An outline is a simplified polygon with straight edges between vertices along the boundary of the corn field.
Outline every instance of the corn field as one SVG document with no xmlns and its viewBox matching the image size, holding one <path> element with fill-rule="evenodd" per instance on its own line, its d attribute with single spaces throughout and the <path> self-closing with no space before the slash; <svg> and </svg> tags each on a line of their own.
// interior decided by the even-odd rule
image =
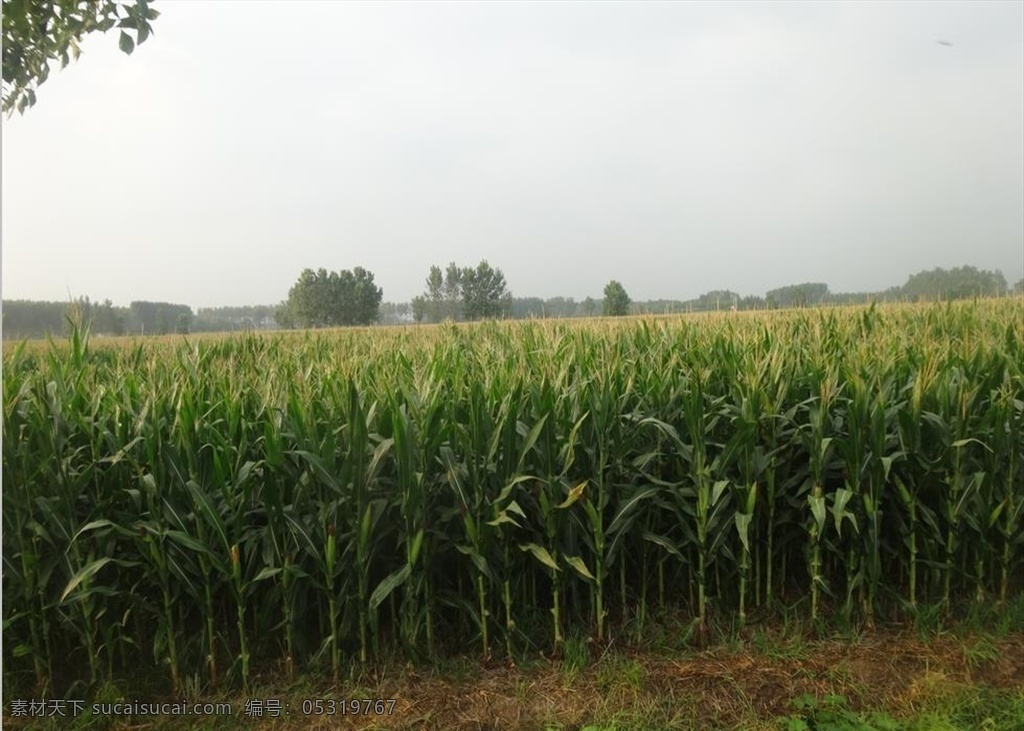
<svg viewBox="0 0 1024 731">
<path fill-rule="evenodd" d="M 208 686 L 247 685 L 257 672 L 343 671 L 399 654 L 419 663 L 452 651 L 505 660 L 558 650 L 570 634 L 601 642 L 659 605 L 691 616 L 695 626 L 721 621 L 742 625 L 756 609 L 795 603 L 811 620 L 873 623 L 878 618 L 909 617 L 924 603 L 951 611 L 974 602 L 999 602 L 1020 593 L 1024 553 L 1024 302 L 1006 301 L 611 321 L 500 323 L 98 344 L 79 331 L 63 344 L 22 344 L 6 351 L 3 364 L 3 577 L 5 677 L 56 692 L 129 674 L 163 674 L 168 691 L 195 677 Z"/>
</svg>

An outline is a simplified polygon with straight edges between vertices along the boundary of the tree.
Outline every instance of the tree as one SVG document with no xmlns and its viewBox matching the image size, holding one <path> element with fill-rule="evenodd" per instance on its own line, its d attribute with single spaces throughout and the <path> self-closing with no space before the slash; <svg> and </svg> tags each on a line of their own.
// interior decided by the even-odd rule
<svg viewBox="0 0 1024 731">
<path fill-rule="evenodd" d="M 544 315 L 544 301 L 538 297 L 530 297 L 526 298 L 516 298 L 512 299 L 510 316 L 516 319 L 524 319 L 539 318 Z"/>
<path fill-rule="evenodd" d="M 199 308 L 189 327 L 191 332 L 226 332 L 244 330 L 266 329 L 273 328 L 275 321 L 279 326 L 283 326 L 277 317 L 276 307 L 269 305 L 248 305 L 246 306 L 231 306 Z"/>
<path fill-rule="evenodd" d="M 291 329 L 297 327 L 297 322 L 294 314 L 288 301 L 284 301 L 275 307 L 273 315 L 274 320 L 280 328 Z"/>
<path fill-rule="evenodd" d="M 176 322 L 179 314 L 186 314 L 190 322 L 193 315 L 191 308 L 185 305 L 162 302 L 134 301 L 130 303 L 129 310 L 132 331 L 147 335 L 157 334 L 162 335 L 168 333 L 171 329 L 171 325 Z"/>
<path fill-rule="evenodd" d="M 383 324 L 399 324 L 408 322 L 410 317 L 411 311 L 409 303 L 405 303 L 383 302 L 380 307 L 380 322 Z"/>
<path fill-rule="evenodd" d="M 125 315 L 122 308 L 115 308 L 110 300 L 106 298 L 101 305 L 97 306 L 93 316 L 92 328 L 94 332 L 105 334 L 120 335 L 124 334 L 125 328 Z"/>
<path fill-rule="evenodd" d="M 1020 294 L 1024 294 L 1024 277 L 1015 284 L 1013 289 L 1014 293 Z"/>
<path fill-rule="evenodd" d="M 979 270 L 972 266 L 964 266 L 948 270 L 939 268 L 929 271 L 922 271 L 909 277 L 903 288 L 904 295 L 912 300 L 925 299 L 961 299 L 982 296 L 1001 296 L 1006 290 L 1006 281 L 1001 271 Z"/>
<path fill-rule="evenodd" d="M 441 269 L 437 265 L 432 265 L 427 279 L 425 292 L 420 305 L 420 316 L 417 321 L 421 321 L 424 317 L 433 322 L 439 322 L 442 318 L 444 296 L 444 276 Z"/>
<path fill-rule="evenodd" d="M 411 307 L 414 321 L 417 323 L 422 323 L 425 317 L 426 317 L 428 306 L 426 299 L 422 296 L 414 296 L 411 302 Z"/>
<path fill-rule="evenodd" d="M 379 310 L 382 299 L 383 290 L 374 284 L 374 274 L 361 267 L 355 267 L 350 274 L 347 270 L 340 272 L 346 292 L 351 292 L 351 299 L 347 301 L 348 309 L 351 314 L 351 320 L 341 324 L 353 324 L 366 325 L 376 322 L 379 318 Z"/>
<path fill-rule="evenodd" d="M 547 299 L 544 303 L 544 316 L 548 318 L 557 318 L 572 317 L 576 315 L 577 308 L 577 304 L 573 298 L 569 297 L 556 296 Z"/>
<path fill-rule="evenodd" d="M 446 269 L 442 291 L 444 296 L 443 319 L 461 320 L 463 315 L 461 303 L 463 283 L 463 270 L 456 266 L 455 262 L 450 262 Z"/>
<path fill-rule="evenodd" d="M 770 301 L 779 307 L 800 307 L 818 305 L 826 302 L 830 294 L 827 284 L 810 282 L 794 285 L 789 285 L 766 292 L 766 300 Z"/>
<path fill-rule="evenodd" d="M 156 314 L 156 323 L 155 334 L 160 335 L 164 335 L 168 333 L 169 329 L 169 317 L 166 309 L 162 307 L 157 309 Z"/>
<path fill-rule="evenodd" d="M 323 267 L 316 271 L 305 269 L 289 292 L 289 297 L 283 308 L 279 308 L 278 315 L 301 327 L 320 327 L 370 324 L 377 320 L 384 291 L 374 284 L 374 275 L 360 266 L 351 271 L 328 272 Z"/>
<path fill-rule="evenodd" d="M 505 278 L 500 269 L 492 268 L 486 260 L 482 260 L 475 269 L 467 267 L 461 271 L 460 281 L 464 316 L 471 320 L 505 317 L 511 310 L 512 298 L 507 288 Z"/>
<path fill-rule="evenodd" d="M 603 314 L 606 316 L 621 316 L 626 315 L 631 301 L 627 293 L 622 284 L 615 280 L 611 280 L 604 289 L 604 301 Z"/>
<path fill-rule="evenodd" d="M 80 44 L 84 36 L 95 31 L 106 32 L 116 27 L 122 29 L 119 36 L 119 48 L 128 55 L 153 33 L 150 23 L 159 16 L 159 12 L 148 7 L 148 0 L 125 2 L 118 0 L 3 0 L 3 44 L 2 61 L 3 88 L 2 110 L 10 116 L 16 109 L 20 114 L 36 103 L 36 90 L 49 76 L 51 63 L 59 61 L 61 69 L 80 56 Z M 128 31 L 134 31 L 134 40 Z"/>
<path fill-rule="evenodd" d="M 423 295 L 413 298 L 411 305 L 415 321 L 439 322 L 446 319 L 452 320 L 493 318 L 506 316 L 511 312 L 513 301 L 506 284 L 505 278 L 500 269 L 492 268 L 485 259 L 475 267 L 459 268 L 455 262 L 450 262 L 444 272 L 436 265 L 431 266 Z"/>
</svg>

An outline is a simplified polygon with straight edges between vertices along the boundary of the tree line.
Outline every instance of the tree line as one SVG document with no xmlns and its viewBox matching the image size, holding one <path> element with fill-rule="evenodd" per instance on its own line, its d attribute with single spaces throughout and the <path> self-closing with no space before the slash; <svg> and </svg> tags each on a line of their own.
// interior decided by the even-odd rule
<svg viewBox="0 0 1024 731">
<path fill-rule="evenodd" d="M 188 305 L 163 302 L 133 301 L 128 307 L 116 306 L 108 299 L 95 303 L 87 297 L 80 297 L 69 302 L 14 300 L 4 301 L 2 316 L 4 339 L 20 339 L 50 336 L 61 337 L 69 333 L 71 322 L 88 324 L 93 335 L 122 336 L 184 334 L 202 332 L 226 332 L 259 329 L 273 329 L 279 327 L 274 317 L 274 307 L 265 305 L 236 307 L 200 308 L 194 313 Z"/>
<path fill-rule="evenodd" d="M 191 308 L 185 305 L 162 302 L 134 301 L 127 307 L 114 306 L 109 299 L 94 303 L 87 297 L 80 297 L 69 302 L 16 300 L 3 302 L 3 337 L 9 339 L 64 335 L 68 332 L 72 322 L 88 324 L 93 333 L 101 335 L 161 335 L 173 333 L 188 333 L 193 329 L 194 317 Z"/>
<path fill-rule="evenodd" d="M 3 302 L 3 338 L 18 339 L 65 335 L 69 319 L 88 322 L 94 335 L 161 335 L 173 333 L 218 332 L 259 329 L 462 321 L 496 318 L 564 318 L 645 314 L 665 314 L 721 310 L 747 310 L 902 301 L 945 300 L 1024 293 L 1024 278 L 1010 288 L 1001 272 L 967 266 L 950 269 L 935 268 L 910 275 L 906 283 L 880 292 L 831 292 L 826 283 L 810 282 L 774 288 L 763 296 L 743 296 L 730 290 L 712 290 L 692 299 L 632 301 L 621 283 L 612 279 L 605 288 L 604 298 L 516 297 L 509 291 L 503 272 L 483 260 L 475 267 L 458 267 L 453 261 L 443 270 L 435 265 L 430 268 L 423 293 L 407 303 L 382 302 L 383 290 L 374 283 L 374 274 L 360 267 L 336 272 L 304 270 L 289 292 L 288 299 L 277 305 L 191 309 L 187 305 L 162 302 L 134 301 L 127 307 L 116 306 L 108 299 L 97 302 L 83 296 L 71 302 L 14 300 Z"/>
</svg>

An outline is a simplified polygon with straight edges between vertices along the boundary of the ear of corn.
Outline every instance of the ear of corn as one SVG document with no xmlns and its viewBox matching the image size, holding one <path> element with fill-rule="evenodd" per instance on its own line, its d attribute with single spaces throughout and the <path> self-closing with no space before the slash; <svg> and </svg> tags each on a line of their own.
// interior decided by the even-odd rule
<svg viewBox="0 0 1024 731">
<path fill-rule="evenodd" d="M 516 656 L 561 645 L 568 631 L 606 640 L 609 624 L 643 619 L 651 604 L 671 605 L 705 623 L 712 612 L 745 618 L 752 607 L 803 598 L 808 615 L 869 622 L 881 611 L 912 613 L 919 604 L 1005 601 L 1018 590 L 1024 555 L 1024 309 L 1017 299 L 987 302 L 678 319 L 526 323 L 157 341 L 99 347 L 78 330 L 69 345 L 20 345 L 5 352 L 3 385 L 4 669 L 13 680 L 62 693 L 72 681 L 99 682 L 145 664 L 165 670 L 170 689 L 196 673 L 214 683 L 248 684 L 254 670 L 282 660 L 289 674 L 320 665 L 338 678 L 348 663 L 371 663 L 395 644 L 416 661 L 474 646 L 482 657 Z"/>
</svg>

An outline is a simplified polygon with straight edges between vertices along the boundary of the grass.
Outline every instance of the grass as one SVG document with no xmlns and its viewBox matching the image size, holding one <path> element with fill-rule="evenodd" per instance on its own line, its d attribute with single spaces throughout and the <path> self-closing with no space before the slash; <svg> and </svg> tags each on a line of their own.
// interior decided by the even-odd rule
<svg viewBox="0 0 1024 731">
<path fill-rule="evenodd" d="M 394 661 L 371 670 L 356 672 L 354 679 L 335 685 L 329 677 L 305 676 L 296 682 L 267 677 L 247 693 L 212 693 L 188 701 L 232 703 L 237 715 L 230 719 L 176 719 L 165 717 L 116 721 L 108 718 L 77 718 L 70 725 L 47 719 L 29 724 L 5 714 L 5 727 L 20 729 L 81 729 L 175 731 L 187 728 L 216 730 L 242 728 L 295 731 L 319 728 L 468 731 L 481 728 L 526 731 L 601 729 L 634 731 L 1021 731 L 1024 715 L 1024 634 L 984 637 L 984 651 L 964 654 L 964 647 L 978 648 L 978 634 L 961 635 L 954 629 L 922 641 L 912 628 L 865 632 L 858 638 L 804 638 L 799 653 L 776 651 L 790 644 L 792 628 L 765 626 L 744 630 L 738 649 L 730 636 L 715 636 L 700 651 L 651 653 L 627 644 L 586 660 L 581 652 L 520 667 L 466 660 L 421 669 Z M 302 701 L 343 698 L 395 698 L 394 714 L 357 717 L 302 715 Z M 249 699 L 278 699 L 291 714 L 278 718 L 242 718 L 241 711 Z M 126 686 L 103 686 L 94 699 L 109 702 L 135 697 Z"/>
</svg>

